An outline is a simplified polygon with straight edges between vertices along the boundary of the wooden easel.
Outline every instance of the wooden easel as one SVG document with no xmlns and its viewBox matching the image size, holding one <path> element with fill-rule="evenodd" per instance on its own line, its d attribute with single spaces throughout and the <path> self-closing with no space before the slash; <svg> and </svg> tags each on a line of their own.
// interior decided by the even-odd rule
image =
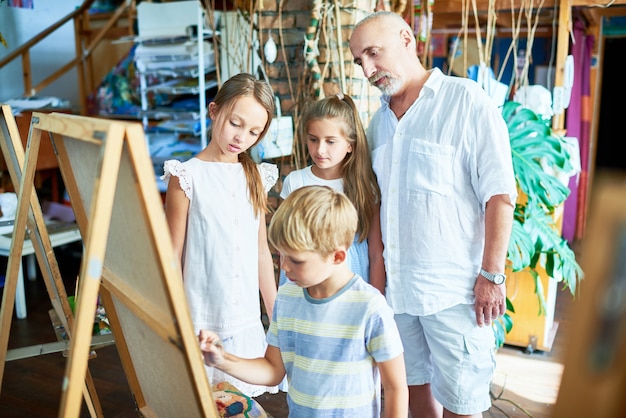
<svg viewBox="0 0 626 418">
<path fill-rule="evenodd" d="M 570 305 L 572 311 L 570 330 L 564 364 L 564 371 L 557 400 L 553 410 L 553 418 L 585 417 L 604 418 L 620 418 L 626 415 L 626 335 L 626 173 L 605 174 L 598 175 L 594 183 L 594 191 L 589 212 L 591 216 L 587 235 L 583 243 L 582 266 L 585 271 L 585 280 L 580 284 L 585 287 L 581 292 L 581 298 Z"/>
<path fill-rule="evenodd" d="M 32 183 L 34 176 L 34 170 L 29 174 L 24 175 L 23 170 L 26 156 L 15 120 L 9 106 L 4 105 L 0 107 L 0 148 L 4 157 L 14 188 L 18 192 L 19 200 L 23 202 L 16 217 L 0 313 L 0 386 L 3 379 L 5 362 L 11 351 L 22 351 L 21 358 L 60 350 L 46 350 L 45 345 L 37 346 L 39 354 L 33 354 L 29 347 L 7 351 L 14 308 L 15 295 L 19 270 L 21 266 L 23 244 L 27 226 L 53 309 L 63 325 L 70 339 L 74 318 L 68 301 L 67 295 L 46 227 L 40 203 L 33 187 L 22 187 L 26 183 Z M 91 375 L 88 371 L 85 376 L 83 390 L 85 400 L 91 416 L 102 416 L 102 410 Z M 65 344 L 49 343 L 62 348 Z M 34 163 L 36 164 L 36 155 L 38 147 L 35 151 Z"/>
<path fill-rule="evenodd" d="M 98 295 L 104 304 L 124 370 L 140 414 L 151 417 L 168 417 L 177 416 L 210 418 L 218 416 L 202 360 L 202 356 L 187 307 L 180 270 L 177 263 L 143 130 L 140 124 L 61 114 L 33 113 L 25 174 L 20 188 L 21 194 L 31 193 L 37 151 L 43 131 L 49 134 L 56 150 L 61 174 L 82 235 L 85 248 L 79 276 L 80 283 L 69 356 L 66 366 L 59 417 L 76 418 L 80 411 L 80 384 L 85 378 L 91 333 Z M 20 224 L 24 224 L 27 202 L 20 196 L 18 207 Z"/>
</svg>

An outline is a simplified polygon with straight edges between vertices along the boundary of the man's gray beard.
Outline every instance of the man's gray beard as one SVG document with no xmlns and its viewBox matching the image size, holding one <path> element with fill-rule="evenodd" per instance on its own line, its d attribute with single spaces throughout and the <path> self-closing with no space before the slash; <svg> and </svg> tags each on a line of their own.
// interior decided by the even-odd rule
<svg viewBox="0 0 626 418">
<path fill-rule="evenodd" d="M 377 86 L 384 96 L 391 96 L 398 92 L 401 86 L 401 81 L 397 79 L 393 78 L 387 78 L 390 82 L 387 84 L 381 86 Z"/>
</svg>

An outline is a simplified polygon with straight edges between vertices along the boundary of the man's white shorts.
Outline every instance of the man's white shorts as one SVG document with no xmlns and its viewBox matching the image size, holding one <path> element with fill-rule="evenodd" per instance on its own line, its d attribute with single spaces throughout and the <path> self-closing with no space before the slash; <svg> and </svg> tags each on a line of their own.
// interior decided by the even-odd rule
<svg viewBox="0 0 626 418">
<path fill-rule="evenodd" d="M 408 386 L 430 383 L 433 395 L 446 409 L 460 415 L 477 414 L 490 408 L 491 402 L 489 391 L 491 380 L 495 370 L 495 337 L 491 326 L 478 327 L 473 305 L 457 305 L 437 313 L 425 316 L 414 316 L 406 314 L 395 315 L 403 344 Z"/>
</svg>

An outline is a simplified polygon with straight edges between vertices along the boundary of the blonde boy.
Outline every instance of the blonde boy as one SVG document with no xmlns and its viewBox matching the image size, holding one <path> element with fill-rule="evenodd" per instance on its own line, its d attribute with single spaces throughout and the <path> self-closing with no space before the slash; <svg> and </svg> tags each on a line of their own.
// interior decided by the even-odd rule
<svg viewBox="0 0 626 418">
<path fill-rule="evenodd" d="M 268 347 L 264 358 L 242 359 L 223 351 L 218 336 L 208 331 L 200 331 L 199 339 L 206 363 L 249 383 L 268 385 L 277 385 L 286 374 L 290 385 L 287 397 L 290 417 L 379 417 L 381 412 L 381 380 L 385 395 L 384 416 L 406 418 L 408 414 L 408 393 L 404 368 L 403 349 L 392 312 L 380 292 L 352 272 L 346 262 L 347 251 L 354 238 L 357 226 L 357 211 L 346 196 L 325 186 L 306 186 L 292 192 L 274 214 L 268 230 L 269 241 L 281 254 L 281 266 L 290 281 L 280 287 L 267 337 Z"/>
</svg>

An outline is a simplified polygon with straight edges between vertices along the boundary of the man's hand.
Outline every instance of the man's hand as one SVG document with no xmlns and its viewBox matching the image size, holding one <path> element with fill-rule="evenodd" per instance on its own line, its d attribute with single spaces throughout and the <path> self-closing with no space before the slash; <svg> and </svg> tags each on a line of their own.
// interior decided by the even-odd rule
<svg viewBox="0 0 626 418">
<path fill-rule="evenodd" d="M 491 325 L 491 322 L 506 312 L 506 288 L 505 284 L 497 285 L 491 282 L 479 274 L 474 287 L 476 320 L 478 326 Z"/>
</svg>

